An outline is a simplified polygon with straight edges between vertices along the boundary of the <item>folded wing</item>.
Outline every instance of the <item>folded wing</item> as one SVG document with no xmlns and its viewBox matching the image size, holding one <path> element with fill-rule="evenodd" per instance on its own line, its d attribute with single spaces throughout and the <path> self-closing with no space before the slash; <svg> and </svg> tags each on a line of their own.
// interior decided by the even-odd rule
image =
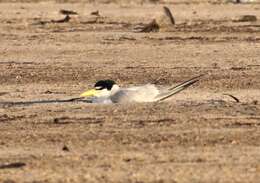
<svg viewBox="0 0 260 183">
<path fill-rule="evenodd" d="M 116 103 L 129 102 L 151 102 L 155 101 L 156 96 L 158 96 L 160 92 L 158 88 L 154 85 L 152 84 L 148 84 L 146 85 L 140 86 L 128 88 L 123 88 L 112 96 L 111 95 L 111 100 Z"/>
</svg>

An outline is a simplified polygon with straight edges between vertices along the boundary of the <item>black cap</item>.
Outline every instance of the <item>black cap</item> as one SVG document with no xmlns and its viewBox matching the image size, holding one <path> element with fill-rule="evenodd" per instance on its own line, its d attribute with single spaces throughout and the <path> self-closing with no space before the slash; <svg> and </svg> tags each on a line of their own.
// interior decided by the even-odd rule
<svg viewBox="0 0 260 183">
<path fill-rule="evenodd" d="M 115 81 L 111 80 L 101 80 L 97 82 L 96 83 L 94 87 L 98 90 L 107 89 L 107 90 L 111 90 L 114 84 L 116 84 Z"/>
</svg>

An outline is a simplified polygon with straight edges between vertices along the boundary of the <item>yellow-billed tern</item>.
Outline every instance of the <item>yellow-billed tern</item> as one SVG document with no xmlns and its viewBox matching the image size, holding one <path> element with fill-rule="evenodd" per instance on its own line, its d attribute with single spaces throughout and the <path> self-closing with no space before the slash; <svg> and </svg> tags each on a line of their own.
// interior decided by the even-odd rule
<svg viewBox="0 0 260 183">
<path fill-rule="evenodd" d="M 163 89 L 153 84 L 148 84 L 140 86 L 136 86 L 127 88 L 121 88 L 112 80 L 101 80 L 97 82 L 94 86 L 94 89 L 89 90 L 81 94 L 80 96 L 90 98 L 92 103 L 114 103 L 137 102 L 155 102 L 162 101 L 185 89 L 191 85 L 197 82 L 201 76 L 197 76 L 180 84 L 179 85 Z"/>
</svg>

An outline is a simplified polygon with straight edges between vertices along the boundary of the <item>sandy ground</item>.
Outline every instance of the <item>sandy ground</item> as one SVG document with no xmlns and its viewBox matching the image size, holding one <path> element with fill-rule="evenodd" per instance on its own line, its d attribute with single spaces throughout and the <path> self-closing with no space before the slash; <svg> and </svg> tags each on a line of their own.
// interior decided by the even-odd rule
<svg viewBox="0 0 260 183">
<path fill-rule="evenodd" d="M 260 21 L 240 22 L 240 15 L 255 15 L 260 20 L 260 4 L 235 4 L 209 3 L 205 1 L 180 1 L 168 4 L 138 3 L 87 4 L 83 3 L 48 2 L 26 3 L 0 3 L 0 172 L 0 182 L 10 183 L 19 182 L 33 183 L 48 182 L 161 182 L 189 183 L 246 182 L 259 182 L 260 176 Z M 76 97 L 99 79 L 115 79 L 121 86 L 137 85 L 147 83 L 154 83 L 165 86 L 176 84 L 200 74 L 206 74 L 201 81 L 185 91 L 162 103 L 98 105 L 81 102 L 33 104 L 29 105 L 6 105 L 6 102 L 65 99 Z M 160 26 L 160 32 L 144 33 L 137 33 L 132 30 L 140 23 L 149 23 L 154 17 Z M 171 9 L 176 21 L 176 26 L 168 25 L 161 9 L 165 4 Z M 59 23 L 54 22 L 65 17 L 58 11 L 62 9 L 75 10 L 79 15 L 72 15 L 69 22 Z M 99 9 L 100 18 L 89 14 Z M 230 94 L 238 98 L 238 102 L 223 93 Z"/>
</svg>

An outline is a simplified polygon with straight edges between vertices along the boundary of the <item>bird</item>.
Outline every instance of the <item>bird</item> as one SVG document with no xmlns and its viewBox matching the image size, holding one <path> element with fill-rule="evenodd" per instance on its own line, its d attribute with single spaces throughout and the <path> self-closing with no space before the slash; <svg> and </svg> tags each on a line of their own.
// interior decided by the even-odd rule
<svg viewBox="0 0 260 183">
<path fill-rule="evenodd" d="M 94 88 L 82 93 L 79 97 L 91 99 L 90 100 L 91 103 L 102 103 L 106 104 L 115 103 L 125 103 L 134 102 L 138 103 L 149 102 L 158 102 L 163 101 L 169 98 L 187 88 L 193 84 L 199 81 L 199 78 L 203 75 L 199 75 L 188 80 L 176 86 L 172 86 L 167 88 L 161 88 L 153 84 L 147 84 L 138 86 L 134 86 L 126 88 L 120 88 L 118 84 L 113 80 L 108 79 L 104 80 L 100 80 L 95 83 Z"/>
</svg>

